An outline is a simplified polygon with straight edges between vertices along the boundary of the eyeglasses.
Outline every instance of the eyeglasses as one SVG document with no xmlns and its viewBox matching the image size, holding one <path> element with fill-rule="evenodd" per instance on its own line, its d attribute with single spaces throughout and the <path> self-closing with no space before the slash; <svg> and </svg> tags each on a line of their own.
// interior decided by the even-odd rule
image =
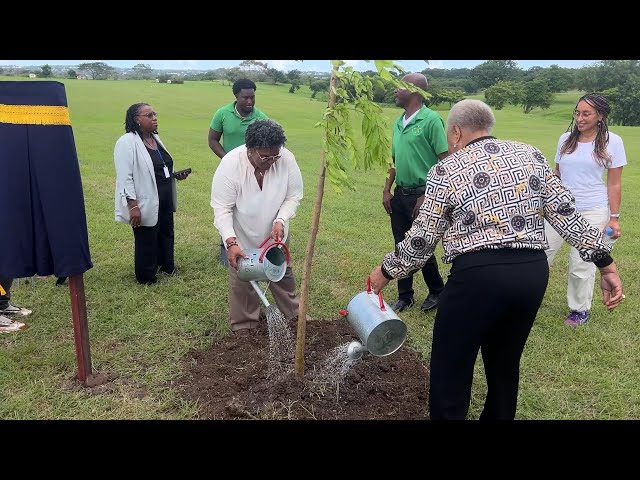
<svg viewBox="0 0 640 480">
<path fill-rule="evenodd" d="M 137 116 L 142 116 L 146 117 L 150 119 L 154 117 L 158 118 L 158 114 L 155 112 L 149 112 L 151 113 L 143 114 L 137 114 Z"/>
<path fill-rule="evenodd" d="M 574 110 L 573 115 L 575 118 L 579 118 L 581 116 L 586 119 L 588 119 L 592 116 L 596 114 L 592 112 L 583 112 L 575 111 Z"/>
<path fill-rule="evenodd" d="M 265 156 L 263 157 L 256 149 L 255 152 L 259 157 L 261 161 L 265 162 L 272 161 L 276 161 L 280 158 L 281 158 L 282 147 L 281 147 L 278 154 L 277 155 L 269 156 Z"/>
</svg>

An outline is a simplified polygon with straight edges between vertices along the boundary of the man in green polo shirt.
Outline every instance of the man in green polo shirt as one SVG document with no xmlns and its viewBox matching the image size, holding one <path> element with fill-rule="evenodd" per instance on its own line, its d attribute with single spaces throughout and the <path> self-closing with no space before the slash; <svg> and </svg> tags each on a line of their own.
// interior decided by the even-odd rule
<svg viewBox="0 0 640 480">
<path fill-rule="evenodd" d="M 245 134 L 247 126 L 257 119 L 267 119 L 267 115 L 255 107 L 255 93 L 257 89 L 256 85 L 251 79 L 239 79 L 231 87 L 236 100 L 218 109 L 213 116 L 210 126 L 208 137 L 208 144 L 212 151 L 220 158 L 224 157 L 229 151 L 245 143 Z M 221 238 L 220 249 L 220 262 L 227 267 L 228 262 L 224 243 Z M 223 144 L 219 143 L 222 137 Z"/>
<path fill-rule="evenodd" d="M 383 205 L 390 218 L 395 244 L 404 240 L 406 232 L 410 229 L 420 207 L 424 201 L 426 177 L 431 167 L 448 155 L 448 145 L 443 121 L 438 114 L 425 106 L 423 97 L 420 93 L 398 88 L 395 93 L 395 103 L 405 110 L 393 125 L 392 156 L 394 167 L 390 168 L 383 192 Z M 438 307 L 438 298 L 444 287 L 443 280 L 439 273 L 436 259 L 433 254 L 422 268 L 422 274 L 430 293 L 422 304 L 421 308 L 424 312 Z M 413 276 L 398 280 L 398 300 L 391 306 L 397 313 L 414 304 Z M 403 81 L 425 90 L 429 87 L 426 77 L 420 73 L 411 73 L 403 76 Z M 395 180 L 396 187 L 392 195 L 391 188 Z"/>
</svg>

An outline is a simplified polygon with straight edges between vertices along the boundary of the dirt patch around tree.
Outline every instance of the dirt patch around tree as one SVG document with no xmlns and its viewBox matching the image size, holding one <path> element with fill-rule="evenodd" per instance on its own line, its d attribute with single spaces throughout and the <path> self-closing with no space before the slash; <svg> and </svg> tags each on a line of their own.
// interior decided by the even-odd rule
<svg viewBox="0 0 640 480">
<path fill-rule="evenodd" d="M 384 357 L 376 357 L 366 352 L 361 359 L 348 362 L 336 370 L 334 361 L 331 375 L 326 376 L 327 367 L 335 358 L 344 358 L 334 352 L 346 349 L 348 343 L 358 338 L 346 319 L 308 321 L 306 326 L 305 373 L 302 378 L 293 372 L 294 361 L 292 357 L 283 359 L 281 370 L 274 370 L 270 355 L 269 335 L 265 323 L 246 337 L 231 334 L 214 342 L 210 349 L 191 353 L 186 360 L 186 374 L 170 383 L 184 399 L 197 401 L 201 419 L 273 419 L 364 420 L 393 419 L 412 420 L 428 418 L 428 368 L 419 354 L 405 344 L 397 351 Z M 296 336 L 296 321 L 288 325 L 294 343 Z"/>
</svg>

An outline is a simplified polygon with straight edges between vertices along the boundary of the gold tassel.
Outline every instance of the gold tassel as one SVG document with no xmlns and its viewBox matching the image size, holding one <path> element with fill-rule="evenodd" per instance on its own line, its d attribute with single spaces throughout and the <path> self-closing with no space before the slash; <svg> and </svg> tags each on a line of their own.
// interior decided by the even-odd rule
<svg viewBox="0 0 640 480">
<path fill-rule="evenodd" d="M 71 125 L 69 114 L 68 107 L 60 106 L 24 105 L 14 105 L 0 104 L 0 123 L 19 124 L 46 125 Z"/>
</svg>

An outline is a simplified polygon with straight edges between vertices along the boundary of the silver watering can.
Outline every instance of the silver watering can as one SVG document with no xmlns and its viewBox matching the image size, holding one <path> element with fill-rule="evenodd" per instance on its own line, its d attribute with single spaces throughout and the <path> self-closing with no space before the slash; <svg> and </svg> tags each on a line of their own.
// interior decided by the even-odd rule
<svg viewBox="0 0 640 480">
<path fill-rule="evenodd" d="M 392 354 L 402 346 L 406 338 L 407 326 L 395 313 L 391 307 L 383 300 L 381 292 L 377 295 L 372 292 L 370 278 L 367 278 L 366 290 L 353 297 L 347 305 L 347 309 L 342 311 L 362 342 L 354 341 L 348 345 L 347 352 L 350 359 L 360 359 L 366 350 L 375 356 L 386 356 Z"/>
<path fill-rule="evenodd" d="M 285 276 L 286 269 L 290 262 L 290 254 L 287 245 L 280 241 L 275 241 L 265 246 L 265 245 L 272 237 L 268 237 L 255 249 L 245 249 L 244 252 L 247 258 L 240 258 L 237 263 L 238 267 L 237 271 L 238 279 L 250 282 L 252 286 L 265 306 L 265 307 L 271 307 L 264 293 L 260 288 L 256 281 L 269 281 L 278 282 Z"/>
<path fill-rule="evenodd" d="M 290 256 L 288 248 L 285 243 L 278 241 L 273 241 L 267 244 L 271 237 L 267 237 L 256 249 L 243 249 L 247 258 L 240 258 L 237 263 L 238 267 L 237 272 L 239 279 L 245 281 L 269 281 L 278 282 L 285 276 L 286 269 L 290 262 Z"/>
</svg>

